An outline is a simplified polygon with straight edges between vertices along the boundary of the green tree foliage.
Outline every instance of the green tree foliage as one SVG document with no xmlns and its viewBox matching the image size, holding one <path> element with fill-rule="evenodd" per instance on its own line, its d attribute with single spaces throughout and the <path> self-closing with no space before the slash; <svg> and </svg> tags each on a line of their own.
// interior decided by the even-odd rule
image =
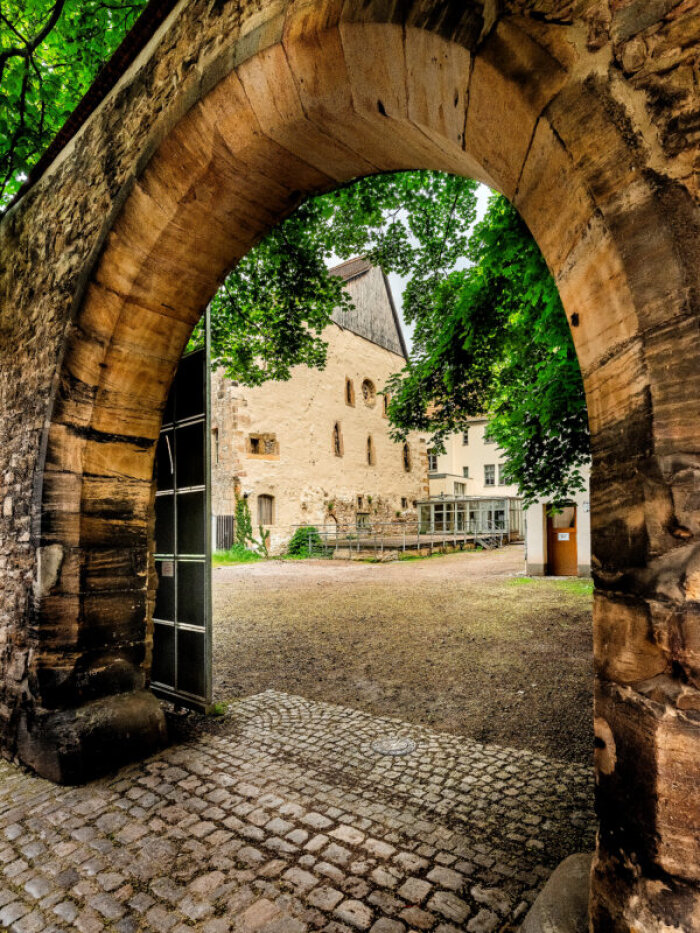
<svg viewBox="0 0 700 933">
<path fill-rule="evenodd" d="M 0 0 L 0 209 L 6 207 L 44 150 L 90 86 L 100 68 L 109 58 L 146 4 L 146 0 Z"/>
<path fill-rule="evenodd" d="M 517 483 L 525 499 L 548 498 L 559 503 L 584 487 L 580 469 L 590 456 L 586 406 L 581 375 L 566 317 L 556 287 L 540 251 L 514 208 L 501 195 L 492 196 L 486 215 L 473 231 L 467 253 L 471 267 L 449 273 L 438 285 L 431 298 L 410 311 L 415 325 L 412 360 L 390 383 L 389 415 L 396 439 L 402 439 L 409 429 L 431 431 L 435 445 L 440 449 L 447 434 L 465 429 L 467 417 L 486 413 L 489 418 L 488 434 L 505 451 L 507 481 Z"/>
<path fill-rule="evenodd" d="M 230 378 L 248 385 L 258 385 L 267 380 L 289 380 L 293 365 L 304 364 L 323 369 L 327 347 L 321 336 L 334 310 L 350 308 L 351 300 L 339 277 L 329 274 L 327 264 L 332 255 L 344 259 L 361 254 L 388 272 L 393 271 L 409 278 L 404 303 L 416 313 L 467 249 L 469 228 L 475 217 L 475 181 L 426 170 L 366 177 L 304 203 L 242 259 L 215 296 L 210 306 L 212 356 Z M 202 341 L 201 328 L 194 336 L 191 348 Z"/>
</svg>

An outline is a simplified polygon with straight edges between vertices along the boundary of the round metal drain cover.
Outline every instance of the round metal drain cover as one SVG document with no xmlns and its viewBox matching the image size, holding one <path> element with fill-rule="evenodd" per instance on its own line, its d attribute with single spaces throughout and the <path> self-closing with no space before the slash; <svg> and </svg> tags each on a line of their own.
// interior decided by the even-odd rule
<svg viewBox="0 0 700 933">
<path fill-rule="evenodd" d="M 407 737 L 395 736 L 382 736 L 371 743 L 372 750 L 379 754 L 394 756 L 401 756 L 406 755 L 415 750 L 416 745 L 414 741 Z"/>
</svg>

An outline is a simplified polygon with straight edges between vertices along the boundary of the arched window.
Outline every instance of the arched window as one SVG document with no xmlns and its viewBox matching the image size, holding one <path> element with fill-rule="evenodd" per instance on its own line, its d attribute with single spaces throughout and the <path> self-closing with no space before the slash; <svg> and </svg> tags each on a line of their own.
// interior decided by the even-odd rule
<svg viewBox="0 0 700 933">
<path fill-rule="evenodd" d="M 367 461 L 368 465 L 374 465 L 376 461 L 375 458 L 375 453 L 373 440 L 371 435 L 367 437 Z"/>
<path fill-rule="evenodd" d="M 333 429 L 333 437 L 332 435 L 333 451 L 336 457 L 343 457 L 343 446 L 341 430 L 338 422 L 335 422 Z"/>
<path fill-rule="evenodd" d="M 264 526 L 268 526 L 273 524 L 274 501 L 274 496 L 264 494 L 266 495 L 258 495 L 257 499 L 258 511 L 258 524 Z"/>
<path fill-rule="evenodd" d="M 403 449 L 403 465 L 405 472 L 410 472 L 412 468 L 411 454 L 409 444 L 404 442 Z"/>
<path fill-rule="evenodd" d="M 355 405 L 355 397 L 353 381 L 347 377 L 345 385 L 345 398 L 346 404 L 352 407 L 356 406 Z"/>
<path fill-rule="evenodd" d="M 362 381 L 362 393 L 365 404 L 369 407 L 374 407 L 376 400 L 376 388 L 373 382 L 369 378 Z"/>
</svg>

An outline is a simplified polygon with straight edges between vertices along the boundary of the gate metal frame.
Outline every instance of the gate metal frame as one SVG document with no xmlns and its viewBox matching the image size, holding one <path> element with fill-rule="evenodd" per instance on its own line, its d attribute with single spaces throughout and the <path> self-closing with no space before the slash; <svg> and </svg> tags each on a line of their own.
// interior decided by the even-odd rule
<svg viewBox="0 0 700 933">
<path fill-rule="evenodd" d="M 206 713 L 212 706 L 212 619 L 211 506 L 211 449 L 210 331 L 207 311 L 205 326 L 205 347 L 183 355 L 182 361 L 203 352 L 203 390 L 204 412 L 181 419 L 177 418 L 177 373 L 165 408 L 164 419 L 171 408 L 172 418 L 162 424 L 158 442 L 165 436 L 173 472 L 172 489 L 160 490 L 156 487 L 156 498 L 172 496 L 173 552 L 155 552 L 154 560 L 164 577 L 164 563 L 173 579 L 173 619 L 159 618 L 156 613 L 158 602 L 156 595 L 153 623 L 153 659 L 155 663 L 157 650 L 156 627 L 173 629 L 173 672 L 172 683 L 151 679 L 151 690 L 157 696 L 180 706 Z M 204 483 L 179 488 L 177 473 L 177 431 L 203 423 L 203 455 Z M 195 553 L 180 553 L 178 538 L 178 496 L 197 492 L 204 492 L 203 539 L 203 551 Z M 179 621 L 178 576 L 180 564 L 201 562 L 204 568 L 202 597 L 204 626 Z M 194 632 L 203 635 L 203 690 L 201 694 L 180 687 L 179 632 Z M 169 439 L 172 435 L 173 441 L 172 448 Z"/>
</svg>

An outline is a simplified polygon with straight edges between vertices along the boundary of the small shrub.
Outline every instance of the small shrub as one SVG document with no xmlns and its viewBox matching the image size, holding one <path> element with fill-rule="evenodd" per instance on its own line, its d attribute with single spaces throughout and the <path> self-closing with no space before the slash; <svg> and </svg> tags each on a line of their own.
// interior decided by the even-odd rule
<svg viewBox="0 0 700 933">
<path fill-rule="evenodd" d="M 323 546 L 321 538 L 315 526 L 302 526 L 296 529 L 287 547 L 287 552 L 288 556 L 305 557 L 311 556 L 315 553 L 319 553 L 323 551 Z"/>
</svg>

